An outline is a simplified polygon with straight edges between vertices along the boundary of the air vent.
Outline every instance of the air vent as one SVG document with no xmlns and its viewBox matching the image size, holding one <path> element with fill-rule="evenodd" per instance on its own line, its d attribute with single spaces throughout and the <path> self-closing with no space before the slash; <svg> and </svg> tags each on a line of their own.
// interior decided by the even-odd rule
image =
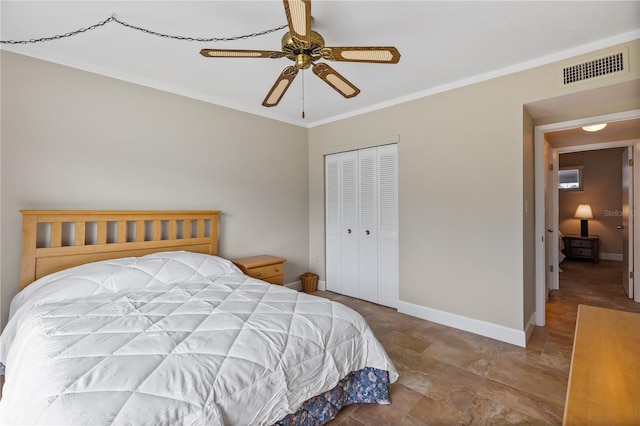
<svg viewBox="0 0 640 426">
<path fill-rule="evenodd" d="M 563 84 L 566 85 L 582 81 L 625 71 L 625 58 L 622 51 L 608 56 L 595 59 L 585 62 L 564 68 L 563 69 Z"/>
</svg>

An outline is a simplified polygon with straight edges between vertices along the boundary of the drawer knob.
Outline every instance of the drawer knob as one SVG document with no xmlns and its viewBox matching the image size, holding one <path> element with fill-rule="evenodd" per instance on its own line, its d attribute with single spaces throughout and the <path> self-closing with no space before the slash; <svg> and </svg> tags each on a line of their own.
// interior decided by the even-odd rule
<svg viewBox="0 0 640 426">
<path fill-rule="evenodd" d="M 260 276 L 261 275 L 260 272 L 256 272 L 255 274 L 256 276 Z"/>
<path fill-rule="evenodd" d="M 368 230 L 366 230 L 365 233 L 366 235 L 370 235 L 370 231 Z"/>
<path fill-rule="evenodd" d="M 279 269 L 277 268 L 275 268 L 275 272 L 279 272 Z"/>
<path fill-rule="evenodd" d="M 347 229 L 347 233 L 350 234 L 351 234 L 352 230 L 351 232 L 351 229 Z"/>
</svg>

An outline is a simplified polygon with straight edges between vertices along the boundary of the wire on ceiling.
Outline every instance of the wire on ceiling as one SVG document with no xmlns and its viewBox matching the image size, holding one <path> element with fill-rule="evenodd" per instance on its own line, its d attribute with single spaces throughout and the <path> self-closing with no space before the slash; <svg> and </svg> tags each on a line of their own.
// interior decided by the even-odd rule
<svg viewBox="0 0 640 426">
<path fill-rule="evenodd" d="M 130 24 L 119 19 L 113 14 L 112 16 L 95 24 L 62 34 L 38 38 L 33 38 L 26 40 L 0 40 L 0 44 L 30 44 L 57 40 L 78 35 L 88 31 L 96 29 L 109 23 L 114 22 L 130 29 L 138 31 L 163 38 L 167 38 L 184 41 L 195 42 L 225 42 L 253 38 L 268 34 L 287 28 L 287 23 L 278 27 L 257 32 L 238 36 L 220 37 L 198 37 L 175 35 L 159 32 Z"/>
</svg>

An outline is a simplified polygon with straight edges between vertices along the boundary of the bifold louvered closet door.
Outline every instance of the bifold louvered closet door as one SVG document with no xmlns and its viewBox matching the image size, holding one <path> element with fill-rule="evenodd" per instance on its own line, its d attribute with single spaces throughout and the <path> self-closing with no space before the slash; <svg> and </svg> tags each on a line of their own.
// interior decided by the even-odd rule
<svg viewBox="0 0 640 426">
<path fill-rule="evenodd" d="M 392 307 L 397 307 L 398 295 L 398 236 L 397 143 L 377 147 L 328 155 L 325 158 L 326 248 L 326 284 L 328 290 Z"/>
</svg>

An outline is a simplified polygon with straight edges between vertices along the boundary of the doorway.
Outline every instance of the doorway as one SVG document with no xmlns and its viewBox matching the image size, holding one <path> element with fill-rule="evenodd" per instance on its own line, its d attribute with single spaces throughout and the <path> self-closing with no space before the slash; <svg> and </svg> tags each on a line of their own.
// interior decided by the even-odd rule
<svg viewBox="0 0 640 426">
<path fill-rule="evenodd" d="M 634 256 L 628 240 L 629 231 L 633 224 L 633 215 L 629 215 L 629 202 L 625 208 L 624 193 L 632 205 L 632 180 L 628 179 L 629 185 L 623 185 L 623 174 L 630 176 L 629 153 L 634 146 L 609 148 L 593 150 L 587 145 L 575 148 L 563 150 L 558 156 L 559 161 L 558 174 L 558 223 L 559 265 L 557 269 L 559 289 L 569 281 L 582 278 L 597 290 L 598 283 L 604 283 L 597 277 L 606 277 L 606 281 L 614 281 L 625 289 L 624 293 L 617 289 L 616 294 L 633 297 L 632 279 L 623 280 L 624 276 L 629 277 L 629 259 Z M 564 136 L 560 132 L 549 136 L 551 144 Z M 576 218 L 585 212 L 591 219 Z M 603 269 L 609 269 L 612 273 L 601 275 Z"/>
<path fill-rule="evenodd" d="M 558 157 L 561 152 L 569 152 L 577 150 L 591 150 L 618 147 L 633 146 L 633 156 L 638 157 L 640 146 L 639 140 L 623 140 L 615 142 L 588 142 L 583 145 L 570 145 L 552 148 L 547 137 L 548 133 L 579 128 L 583 126 L 605 122 L 612 123 L 638 119 L 640 115 L 640 110 L 634 110 L 625 112 L 536 126 L 534 132 L 535 180 L 535 198 L 536 268 L 535 289 L 536 297 L 535 324 L 542 327 L 545 323 L 545 306 L 549 291 L 559 287 L 558 264 L 559 253 L 558 236 L 558 173 L 559 161 Z M 640 233 L 637 226 L 630 233 L 631 244 L 640 247 Z M 639 280 L 633 283 L 634 300 L 640 301 L 640 289 Z M 638 160 L 633 165 L 633 180 L 637 183 L 640 169 Z M 630 270 L 638 270 L 638 256 L 630 256 Z M 638 193 L 640 185 L 636 184 L 634 188 L 635 199 L 640 200 Z"/>
</svg>

